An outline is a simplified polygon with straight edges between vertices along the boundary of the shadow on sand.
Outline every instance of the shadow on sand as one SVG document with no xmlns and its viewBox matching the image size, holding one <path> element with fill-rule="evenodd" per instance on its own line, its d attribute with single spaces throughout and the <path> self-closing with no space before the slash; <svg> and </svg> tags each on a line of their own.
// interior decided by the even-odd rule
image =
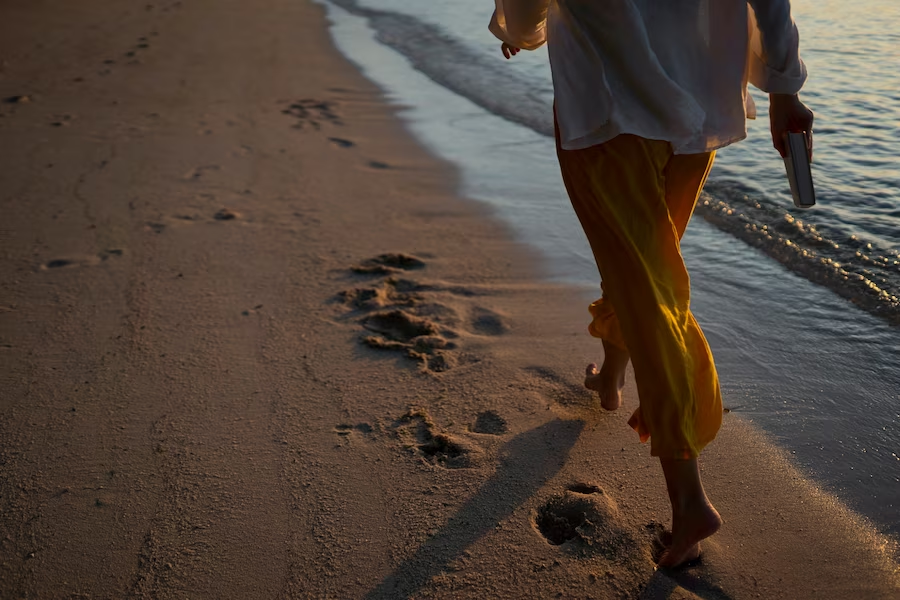
<svg viewBox="0 0 900 600">
<path fill-rule="evenodd" d="M 584 427 L 584 422 L 557 419 L 512 438 L 500 451 L 501 461 L 496 472 L 469 501 L 465 503 L 437 534 L 422 545 L 415 553 L 366 595 L 367 600 L 404 598 L 414 594 L 432 577 L 439 573 L 471 544 L 492 530 L 530 497 L 562 468 L 569 453 Z"/>
<path fill-rule="evenodd" d="M 668 600 L 672 598 L 684 598 L 685 596 L 682 590 L 686 590 L 698 598 L 705 600 L 733 600 L 732 596 L 716 584 L 688 571 L 661 569 L 657 569 L 640 595 L 639 600 Z"/>
</svg>

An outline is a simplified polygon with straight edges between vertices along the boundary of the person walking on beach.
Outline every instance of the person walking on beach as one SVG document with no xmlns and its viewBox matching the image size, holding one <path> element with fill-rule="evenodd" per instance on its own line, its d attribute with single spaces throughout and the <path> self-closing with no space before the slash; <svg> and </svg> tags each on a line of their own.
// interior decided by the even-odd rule
<svg viewBox="0 0 900 600">
<path fill-rule="evenodd" d="M 615 411 L 620 406 L 626 366 L 631 360 L 641 404 L 628 421 L 660 460 L 672 508 L 672 538 L 658 564 L 675 568 L 700 557 L 700 541 L 716 533 L 722 519 L 707 497 L 701 481 L 698 458 L 704 447 L 716 437 L 723 414 L 717 372 L 706 340 L 690 309 L 690 284 L 679 244 L 713 163 L 715 150 L 746 138 L 746 119 L 757 115 L 747 82 L 768 93 L 773 146 L 784 156 L 784 133 L 807 130 L 810 154 L 813 114 L 796 96 L 808 76 L 798 51 L 799 38 L 788 0 L 496 0 L 489 30 L 500 40 L 505 58 L 547 43 L 554 86 L 557 154 L 565 186 L 591 246 L 602 280 L 602 297 L 590 305 L 590 334 L 603 340 L 603 366 L 588 365 L 584 385 L 599 394 L 602 408 Z"/>
</svg>

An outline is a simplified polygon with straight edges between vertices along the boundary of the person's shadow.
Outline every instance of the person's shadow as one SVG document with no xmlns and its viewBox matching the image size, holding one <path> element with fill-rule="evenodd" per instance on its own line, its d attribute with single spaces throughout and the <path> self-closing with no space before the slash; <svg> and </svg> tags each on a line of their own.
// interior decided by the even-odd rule
<svg viewBox="0 0 900 600">
<path fill-rule="evenodd" d="M 665 569 L 660 568 L 654 572 L 640 595 L 638 600 L 668 600 L 673 597 L 684 598 L 682 590 L 686 590 L 695 596 L 705 600 L 734 600 L 732 596 L 713 581 L 688 571 Z"/>
<path fill-rule="evenodd" d="M 437 534 L 422 545 L 415 554 L 400 565 L 364 597 L 368 600 L 405 598 L 412 595 L 432 577 L 440 572 L 465 549 L 481 537 L 491 531 L 559 471 L 584 427 L 583 421 L 565 421 L 557 419 L 512 438 L 500 451 L 501 462 L 496 472 L 469 501 L 465 503 Z"/>
</svg>

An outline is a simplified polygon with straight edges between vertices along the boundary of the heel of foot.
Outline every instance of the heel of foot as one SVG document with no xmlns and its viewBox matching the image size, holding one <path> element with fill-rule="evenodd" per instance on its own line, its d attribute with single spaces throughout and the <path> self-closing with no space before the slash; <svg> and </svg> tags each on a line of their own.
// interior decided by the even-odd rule
<svg viewBox="0 0 900 600">
<path fill-rule="evenodd" d="M 608 411 L 614 411 L 621 407 L 622 401 L 622 397 L 620 392 L 617 392 L 613 397 L 601 395 L 601 407 Z"/>
</svg>

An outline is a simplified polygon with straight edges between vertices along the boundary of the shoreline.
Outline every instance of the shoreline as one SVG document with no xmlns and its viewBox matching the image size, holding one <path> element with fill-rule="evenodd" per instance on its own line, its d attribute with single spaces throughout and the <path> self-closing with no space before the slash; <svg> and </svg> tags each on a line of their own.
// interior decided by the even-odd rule
<svg viewBox="0 0 900 600">
<path fill-rule="evenodd" d="M 2 322 L 5 390 L 0 421 L 1 579 L 10 596 L 263 597 L 642 597 L 892 597 L 900 587 L 885 541 L 825 493 L 821 494 L 750 427 L 731 418 L 703 457 L 706 483 L 727 524 L 707 545 L 702 566 L 675 576 L 654 571 L 647 526 L 667 519 L 662 473 L 624 422 L 636 402 L 631 375 L 620 414 L 597 414 L 595 400 L 578 385 L 583 361 L 600 353 L 585 331 L 585 306 L 564 286 L 537 281 L 534 255 L 474 201 L 458 198 L 453 167 L 423 152 L 372 84 L 333 49 L 321 8 L 305 2 L 172 2 L 142 13 L 117 0 L 103 0 L 74 9 L 55 30 L 36 9 L 20 9 L 45 32 L 44 53 L 22 44 L 3 69 L 2 96 L 30 95 L 32 102 L 4 104 L 0 132 L 11 141 L 0 155 L 13 174 L 2 190 L 10 225 L 4 243 Z M 559 547 L 548 542 L 536 521 L 556 497 L 594 515 L 592 526 Z M 417 257 L 424 265 L 400 258 L 376 259 L 387 252 Z"/>
</svg>

